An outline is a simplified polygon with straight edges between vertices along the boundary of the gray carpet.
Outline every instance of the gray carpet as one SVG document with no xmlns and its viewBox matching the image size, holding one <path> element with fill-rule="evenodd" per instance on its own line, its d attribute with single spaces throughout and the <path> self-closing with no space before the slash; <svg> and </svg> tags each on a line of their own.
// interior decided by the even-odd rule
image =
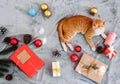
<svg viewBox="0 0 120 84">
<path fill-rule="evenodd" d="M 66 17 L 74 15 L 79 15 L 79 14 L 91 17 L 92 18 L 98 18 L 98 16 L 91 16 L 88 12 L 89 8 L 93 7 L 93 6 L 97 7 L 99 11 L 98 14 L 100 14 L 102 18 L 102 19 L 106 20 L 106 28 L 105 32 L 107 33 L 111 31 L 115 32 L 117 35 L 117 37 L 114 43 L 114 47 L 117 51 L 117 55 L 111 60 L 107 58 L 104 54 L 98 54 L 90 49 L 89 46 L 82 35 L 81 34 L 75 35 L 77 36 L 72 39 L 72 46 L 79 45 L 83 48 L 81 53 L 77 53 L 80 57 L 82 52 L 86 52 L 88 54 L 107 64 L 109 67 L 105 75 L 104 76 L 101 84 L 120 84 L 120 55 L 119 57 L 120 51 L 120 46 L 119 48 L 120 40 L 120 32 L 119 34 L 120 28 L 120 0 L 0 0 L 0 25 L 5 26 L 8 30 L 9 31 L 7 35 L 7 36 L 24 34 L 28 33 L 34 35 L 39 35 L 39 32 L 36 31 L 36 29 L 44 28 L 45 30 L 44 34 L 40 35 L 40 39 L 47 38 L 47 42 L 40 48 L 35 48 L 33 44 L 29 45 L 29 46 L 39 57 L 45 61 L 45 67 L 41 69 L 35 77 L 31 79 L 27 78 L 17 67 L 11 67 L 10 72 L 14 71 L 13 77 L 14 77 L 12 81 L 6 81 L 4 78 L 0 78 L 0 84 L 96 84 L 96 83 L 90 80 L 74 71 L 74 69 L 77 63 L 72 63 L 69 58 L 69 57 L 72 52 L 68 51 L 67 53 L 65 52 L 61 52 L 61 57 L 53 57 L 52 52 L 54 50 L 59 49 L 57 50 L 62 50 L 62 49 L 59 42 L 57 32 L 56 30 L 58 21 L 63 18 Z M 61 77 L 57 78 L 52 77 L 51 66 L 51 62 L 54 61 L 58 61 L 60 62 L 61 70 Z M 49 18 L 44 17 L 41 10 L 40 9 L 40 4 L 42 4 L 43 3 L 47 3 L 52 12 L 52 16 Z M 27 12 L 30 7 L 36 8 L 37 12 L 38 12 L 36 17 L 30 17 L 27 13 Z M 93 38 L 94 42 L 96 46 L 101 44 L 103 40 L 100 36 Z M 0 58 L 5 57 L 9 57 L 12 53 L 10 54 L 5 56 L 1 56 Z M 5 46 L 5 44 L 1 43 L 0 44 L 1 48 Z"/>
</svg>

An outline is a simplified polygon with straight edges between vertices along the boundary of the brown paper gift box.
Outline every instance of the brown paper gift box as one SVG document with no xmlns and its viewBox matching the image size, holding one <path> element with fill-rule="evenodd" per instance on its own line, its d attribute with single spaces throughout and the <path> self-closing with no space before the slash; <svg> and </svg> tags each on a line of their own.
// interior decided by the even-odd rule
<svg viewBox="0 0 120 84">
<path fill-rule="evenodd" d="M 101 81 L 108 67 L 107 65 L 92 57 L 84 53 L 83 54 L 80 61 L 79 62 L 76 68 L 75 67 L 75 71 L 76 71 L 81 74 L 96 82 L 99 83 L 101 83 Z"/>
</svg>

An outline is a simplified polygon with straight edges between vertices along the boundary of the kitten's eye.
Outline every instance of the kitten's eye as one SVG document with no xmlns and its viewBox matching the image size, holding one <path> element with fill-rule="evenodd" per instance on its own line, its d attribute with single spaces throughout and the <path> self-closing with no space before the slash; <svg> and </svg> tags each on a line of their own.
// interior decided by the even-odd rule
<svg viewBox="0 0 120 84">
<path fill-rule="evenodd" d="M 92 25 L 95 26 L 96 26 L 96 24 Z"/>
</svg>

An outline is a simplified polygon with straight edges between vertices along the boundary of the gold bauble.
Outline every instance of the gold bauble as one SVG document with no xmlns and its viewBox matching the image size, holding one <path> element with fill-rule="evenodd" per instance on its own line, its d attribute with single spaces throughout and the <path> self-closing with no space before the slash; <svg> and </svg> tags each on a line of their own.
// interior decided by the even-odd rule
<svg viewBox="0 0 120 84">
<path fill-rule="evenodd" d="M 96 7 L 92 7 L 90 10 L 90 14 L 95 15 L 97 12 L 98 14 L 98 9 Z"/>
<path fill-rule="evenodd" d="M 50 17 L 52 14 L 52 12 L 48 9 L 44 11 L 44 15 L 47 17 Z"/>
<path fill-rule="evenodd" d="M 41 9 L 43 10 L 47 10 L 48 9 L 48 5 L 46 3 L 42 3 L 44 4 L 41 4 Z"/>
</svg>

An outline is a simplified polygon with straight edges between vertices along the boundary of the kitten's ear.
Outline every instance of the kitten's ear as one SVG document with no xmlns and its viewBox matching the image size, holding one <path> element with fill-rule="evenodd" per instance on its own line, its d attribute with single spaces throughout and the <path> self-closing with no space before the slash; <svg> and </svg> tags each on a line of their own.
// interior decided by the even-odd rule
<svg viewBox="0 0 120 84">
<path fill-rule="evenodd" d="M 104 20 L 103 20 L 103 24 L 104 26 L 106 21 Z"/>
</svg>

